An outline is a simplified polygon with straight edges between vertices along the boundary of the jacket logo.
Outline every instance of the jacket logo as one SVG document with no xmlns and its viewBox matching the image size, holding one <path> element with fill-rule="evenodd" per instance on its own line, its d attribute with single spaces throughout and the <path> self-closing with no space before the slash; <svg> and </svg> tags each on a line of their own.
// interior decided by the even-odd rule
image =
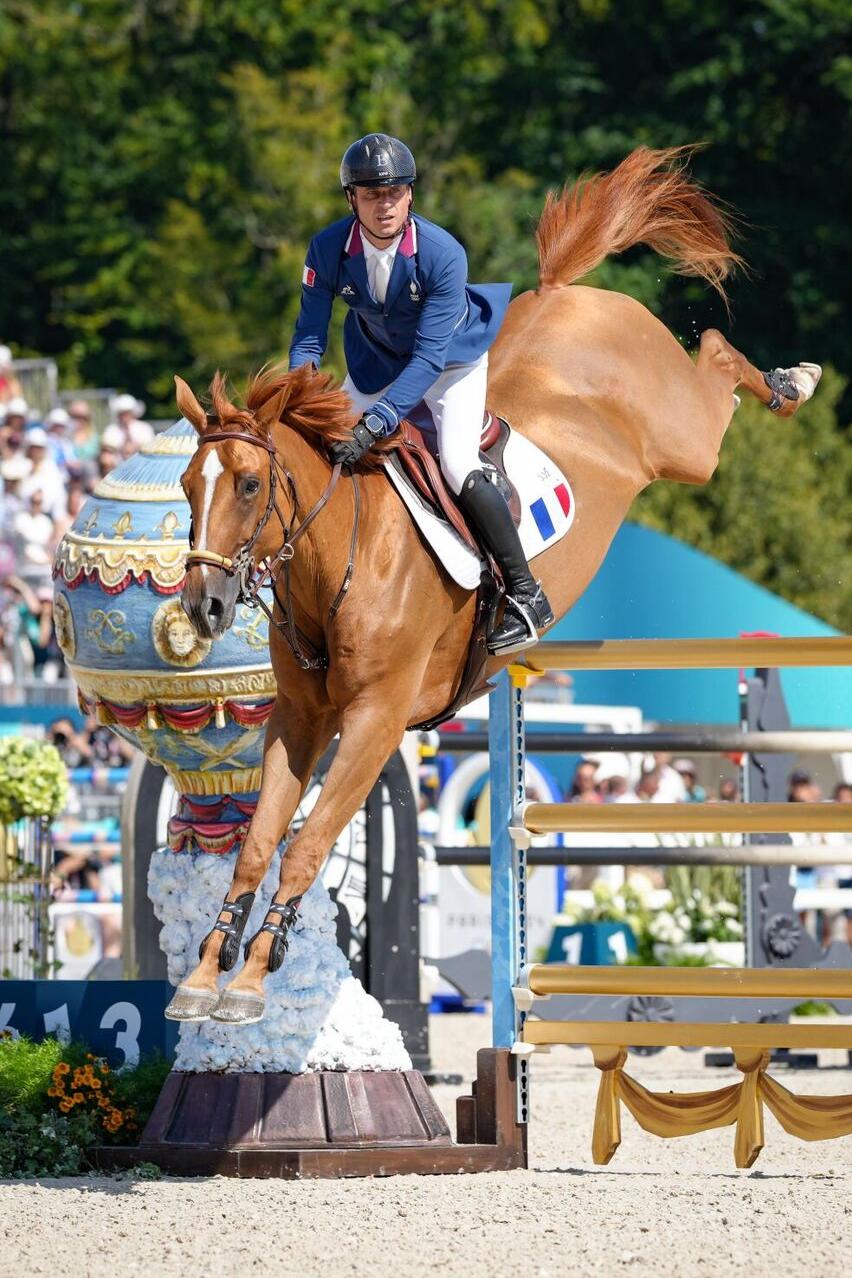
<svg viewBox="0 0 852 1278">
<path fill-rule="evenodd" d="M 349 284 L 345 284 L 340 291 L 340 296 L 355 296 L 355 291 L 353 287 Z"/>
<path fill-rule="evenodd" d="M 302 280 L 302 284 L 308 287 L 314 287 L 316 282 L 316 272 L 306 264 L 303 273 Z"/>
<path fill-rule="evenodd" d="M 418 302 L 421 300 L 421 296 L 417 282 L 412 279 L 409 283 L 410 298 L 412 302 Z"/>
</svg>

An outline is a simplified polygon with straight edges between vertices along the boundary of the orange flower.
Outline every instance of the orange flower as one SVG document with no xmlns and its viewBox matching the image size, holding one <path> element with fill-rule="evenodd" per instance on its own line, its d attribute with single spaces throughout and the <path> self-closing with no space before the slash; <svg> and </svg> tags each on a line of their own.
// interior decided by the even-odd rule
<svg viewBox="0 0 852 1278">
<path fill-rule="evenodd" d="M 97 1090 L 101 1089 L 102 1085 L 101 1081 L 94 1077 L 91 1081 L 91 1087 L 93 1090 Z"/>
<path fill-rule="evenodd" d="M 56 1097 L 62 1095 L 61 1090 L 54 1086 L 51 1086 L 47 1091 L 47 1095 L 51 1097 Z"/>
<path fill-rule="evenodd" d="M 56 1066 L 54 1072 L 60 1075 L 64 1075 L 70 1072 L 71 1066 L 66 1062 L 59 1062 Z"/>
<path fill-rule="evenodd" d="M 60 1110 L 67 1113 L 73 1106 L 73 1102 L 67 1099 L 61 1101 L 59 1106 Z"/>
<path fill-rule="evenodd" d="M 85 1098 L 81 1092 L 75 1091 L 73 1094 L 72 1098 L 75 1103 L 83 1103 Z"/>
</svg>

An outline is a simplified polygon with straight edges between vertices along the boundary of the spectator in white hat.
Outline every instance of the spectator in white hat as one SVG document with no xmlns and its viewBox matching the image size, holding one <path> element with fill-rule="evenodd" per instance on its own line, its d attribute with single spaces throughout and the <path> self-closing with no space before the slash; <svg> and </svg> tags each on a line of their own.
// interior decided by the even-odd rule
<svg viewBox="0 0 852 1278">
<path fill-rule="evenodd" d="M 39 491 L 42 495 L 42 510 L 53 519 L 59 519 L 64 515 L 66 507 L 65 484 L 61 473 L 52 457 L 47 433 L 40 427 L 34 427 L 25 435 L 24 444 L 27 456 L 31 464 L 31 471 L 22 484 L 21 492 L 24 499 L 28 501 L 33 493 Z"/>
<path fill-rule="evenodd" d="M 71 425 L 71 419 L 67 411 L 62 407 L 51 409 L 46 418 L 44 424 L 48 434 L 50 449 L 55 463 L 61 469 L 65 469 L 76 460 L 76 454 L 70 437 Z"/>
<path fill-rule="evenodd" d="M 92 424 L 92 415 L 89 403 L 84 398 L 77 398 L 70 401 L 68 405 L 68 415 L 71 420 L 72 438 L 77 457 L 84 461 L 94 462 L 98 454 L 99 442 Z"/>
<path fill-rule="evenodd" d="M 12 398 L 22 398 L 22 389 L 19 381 L 14 372 L 11 349 L 6 345 L 0 345 L 0 405 L 7 404 Z"/>
<path fill-rule="evenodd" d="M 108 474 L 119 465 L 123 457 L 127 440 L 124 431 L 116 424 L 108 425 L 102 435 L 98 460 L 99 475 L 101 478 Z"/>
<path fill-rule="evenodd" d="M 154 432 L 150 424 L 142 419 L 146 404 L 127 393 L 116 396 L 111 402 L 111 410 L 115 416 L 116 423 L 126 435 L 128 455 L 146 446 L 154 437 Z"/>
<path fill-rule="evenodd" d="M 0 541 L 8 545 L 14 540 L 14 520 L 18 513 L 25 508 L 25 503 L 21 495 L 21 483 L 29 473 L 31 465 L 28 459 L 19 453 L 0 462 L 0 476 L 3 482 L 2 498 L 0 498 Z"/>
<path fill-rule="evenodd" d="M 29 407 L 23 396 L 18 395 L 9 398 L 5 403 L 5 412 L 3 424 L 5 428 L 15 431 L 21 431 L 25 429 L 29 411 Z"/>
</svg>

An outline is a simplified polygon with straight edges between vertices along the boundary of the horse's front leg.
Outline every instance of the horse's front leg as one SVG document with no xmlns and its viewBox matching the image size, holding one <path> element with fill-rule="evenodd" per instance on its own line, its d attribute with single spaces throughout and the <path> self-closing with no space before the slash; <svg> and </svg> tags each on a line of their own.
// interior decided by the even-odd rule
<svg viewBox="0 0 852 1278">
<path fill-rule="evenodd" d="M 233 880 L 217 919 L 201 946 L 198 965 L 177 990 L 165 1013 L 169 1019 L 184 1021 L 206 1021 L 219 1001 L 217 979 L 220 971 L 232 969 L 237 959 L 242 935 L 257 890 L 266 873 L 274 853 L 286 831 L 320 757 L 334 735 L 337 715 L 332 709 L 309 707 L 278 696 L 269 721 L 265 740 L 262 785 L 259 802 L 235 863 Z"/>
<path fill-rule="evenodd" d="M 301 899 L 313 883 L 335 841 L 365 801 L 383 766 L 402 738 L 413 699 L 413 688 L 401 688 L 398 681 L 378 683 L 352 701 L 341 714 L 339 746 L 316 805 L 287 849 L 281 864 L 280 885 L 262 928 L 247 945 L 245 965 L 223 993 L 215 1018 L 236 1023 L 253 1023 L 262 1017 L 264 1006 L 263 981 L 268 971 L 275 971 L 282 963 L 287 947 L 287 931 L 294 921 Z"/>
</svg>

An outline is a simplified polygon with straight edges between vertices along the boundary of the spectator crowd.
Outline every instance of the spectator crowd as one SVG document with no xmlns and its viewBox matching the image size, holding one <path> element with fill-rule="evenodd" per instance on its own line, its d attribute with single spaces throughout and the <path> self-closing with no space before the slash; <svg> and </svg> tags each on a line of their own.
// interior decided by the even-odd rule
<svg viewBox="0 0 852 1278">
<path fill-rule="evenodd" d="M 153 438 L 153 428 L 144 418 L 145 405 L 130 394 L 119 394 L 110 401 L 111 421 L 101 432 L 94 427 L 91 404 L 82 396 L 39 415 L 27 402 L 8 347 L 0 344 L 0 685 L 12 685 L 28 675 L 53 680 L 62 673 L 62 658 L 53 634 L 51 568 L 56 547 L 98 481 Z"/>
</svg>

